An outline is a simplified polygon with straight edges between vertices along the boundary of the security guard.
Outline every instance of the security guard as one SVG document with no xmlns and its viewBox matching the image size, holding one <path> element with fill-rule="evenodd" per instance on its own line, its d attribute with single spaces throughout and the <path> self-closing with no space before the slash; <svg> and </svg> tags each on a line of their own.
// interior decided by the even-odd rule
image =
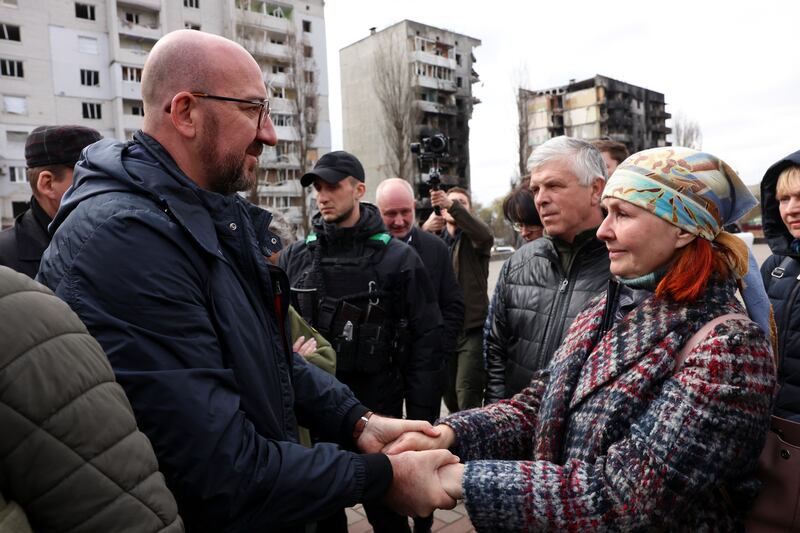
<svg viewBox="0 0 800 533">
<path fill-rule="evenodd" d="M 293 244 L 281 255 L 280 265 L 289 275 L 295 306 L 333 345 L 337 352 L 337 378 L 348 386 L 365 405 L 382 414 L 401 417 L 404 399 L 408 418 L 426 419 L 440 408 L 442 356 L 440 348 L 441 317 L 432 285 L 417 253 L 407 245 L 391 237 L 376 206 L 359 202 L 366 190 L 363 167 L 356 157 L 344 151 L 336 151 L 322 156 L 312 171 L 301 177 L 303 187 L 314 185 L 319 212 L 313 219 L 313 230 L 305 240 Z M 380 505 L 365 505 L 365 511 L 376 533 L 388 531 L 409 531 L 408 520 Z"/>
</svg>

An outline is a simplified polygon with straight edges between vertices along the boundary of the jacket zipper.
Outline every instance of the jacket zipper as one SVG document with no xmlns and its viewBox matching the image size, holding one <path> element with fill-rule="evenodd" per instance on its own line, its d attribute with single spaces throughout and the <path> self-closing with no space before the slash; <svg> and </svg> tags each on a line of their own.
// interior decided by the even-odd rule
<svg viewBox="0 0 800 533">
<path fill-rule="evenodd" d="M 289 381 L 292 382 L 293 378 L 292 351 L 292 344 L 289 340 L 289 333 L 286 328 L 286 323 L 287 317 L 283 310 L 283 291 L 281 285 L 281 279 L 272 279 L 272 269 L 276 267 L 268 266 L 268 275 L 272 283 L 274 298 L 274 308 L 279 335 L 281 336 L 282 345 L 284 352 L 286 362 Z"/>
</svg>

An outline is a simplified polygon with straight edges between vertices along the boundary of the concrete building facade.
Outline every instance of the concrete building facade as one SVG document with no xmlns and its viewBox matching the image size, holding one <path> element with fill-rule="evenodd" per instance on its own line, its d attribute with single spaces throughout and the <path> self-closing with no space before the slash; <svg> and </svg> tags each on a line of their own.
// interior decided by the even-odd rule
<svg viewBox="0 0 800 533">
<path fill-rule="evenodd" d="M 377 83 L 375 61 L 389 50 L 398 55 L 410 75 L 405 78 L 413 93 L 409 113 L 414 119 L 412 142 L 419 141 L 420 131 L 438 131 L 449 137 L 449 156 L 441 160 L 441 179 L 444 184 L 455 185 L 470 189 L 469 142 L 469 123 L 474 105 L 480 102 L 472 96 L 472 84 L 480 80 L 474 69 L 475 59 L 473 51 L 482 41 L 465 35 L 408 20 L 404 20 L 380 31 L 372 30 L 370 35 L 340 50 L 340 64 L 342 95 L 343 141 L 344 149 L 357 155 L 364 165 L 367 181 L 367 201 L 374 201 L 374 192 L 379 182 L 390 177 L 403 177 L 414 181 L 413 186 L 425 196 L 427 172 L 417 172 L 416 158 L 411 158 L 414 171 L 408 176 L 395 176 L 389 161 L 389 148 L 384 140 L 385 114 L 376 87 Z"/>
<path fill-rule="evenodd" d="M 299 182 L 300 161 L 297 156 L 296 93 L 291 73 L 298 69 L 315 82 L 317 97 L 316 133 L 306 157 L 312 162 L 330 150 L 324 9 L 324 0 L 0 0 L 0 223 L 4 227 L 12 224 L 14 215 L 24 210 L 31 193 L 25 175 L 24 144 L 29 131 L 44 124 L 80 124 L 98 129 L 105 137 L 128 139 L 141 127 L 144 113 L 140 86 L 143 64 L 156 41 L 167 32 L 183 28 L 207 31 L 238 41 L 253 54 L 264 72 L 264 78 L 271 90 L 273 117 L 280 142 L 274 148 L 266 147 L 260 159 L 258 187 L 249 194 L 252 201 L 270 209 L 283 211 L 293 224 L 301 224 L 303 192 Z"/>
<path fill-rule="evenodd" d="M 665 110 L 664 94 L 596 74 L 593 78 L 580 81 L 571 80 L 567 85 L 538 90 L 519 89 L 525 102 L 523 107 L 525 115 L 520 118 L 527 127 L 527 143 L 528 155 L 539 145 L 555 136 L 566 135 L 591 141 L 605 137 L 625 143 L 631 153 L 652 147 L 667 146 L 666 135 L 671 131 L 665 124 L 670 115 Z"/>
</svg>

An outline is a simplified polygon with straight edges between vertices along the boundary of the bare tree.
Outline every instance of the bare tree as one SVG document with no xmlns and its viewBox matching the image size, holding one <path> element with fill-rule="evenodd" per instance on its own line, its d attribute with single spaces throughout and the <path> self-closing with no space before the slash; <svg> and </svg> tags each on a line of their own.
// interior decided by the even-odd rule
<svg viewBox="0 0 800 533">
<path fill-rule="evenodd" d="M 702 150 L 702 132 L 698 123 L 681 112 L 676 112 L 672 118 L 672 127 L 673 145 L 686 147 L 698 150 Z"/>
<path fill-rule="evenodd" d="M 526 175 L 527 171 L 526 165 L 529 154 L 528 139 L 529 118 L 527 111 L 527 104 L 529 91 L 524 88 L 528 80 L 528 73 L 526 65 L 520 65 L 514 73 L 514 78 L 512 82 L 512 89 L 514 92 L 518 117 L 517 136 L 518 165 L 519 175 L 521 177 Z"/>
<path fill-rule="evenodd" d="M 388 160 L 388 166 L 392 176 L 405 179 L 414 185 L 415 165 L 410 152 L 409 145 L 414 139 L 414 129 L 420 118 L 421 113 L 415 102 L 416 98 L 416 81 L 407 57 L 407 52 L 402 42 L 390 37 L 379 41 L 374 59 L 374 87 L 383 112 L 381 127 L 381 134 Z"/>
<path fill-rule="evenodd" d="M 297 155 L 299 159 L 299 177 L 305 174 L 309 168 L 309 162 L 308 157 L 316 137 L 319 118 L 318 70 L 313 57 L 313 50 L 295 31 L 291 30 L 286 38 L 290 56 L 287 76 L 290 88 L 294 90 L 295 114 L 292 118 L 291 125 L 296 136 Z M 302 204 L 301 208 L 303 231 L 307 235 L 310 229 L 307 192 L 306 188 L 301 186 L 301 196 Z"/>
</svg>

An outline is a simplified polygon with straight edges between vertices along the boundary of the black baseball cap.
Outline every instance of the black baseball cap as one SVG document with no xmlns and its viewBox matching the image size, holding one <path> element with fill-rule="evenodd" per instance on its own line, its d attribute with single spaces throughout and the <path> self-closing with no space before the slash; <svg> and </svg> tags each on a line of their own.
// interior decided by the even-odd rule
<svg viewBox="0 0 800 533">
<path fill-rule="evenodd" d="M 365 177 L 363 167 L 358 159 L 353 155 L 345 151 L 335 151 L 323 155 L 317 162 L 313 170 L 305 174 L 301 178 L 301 184 L 304 188 L 310 185 L 318 178 L 330 184 L 334 184 L 348 177 L 352 177 L 361 182 L 365 182 Z"/>
</svg>

